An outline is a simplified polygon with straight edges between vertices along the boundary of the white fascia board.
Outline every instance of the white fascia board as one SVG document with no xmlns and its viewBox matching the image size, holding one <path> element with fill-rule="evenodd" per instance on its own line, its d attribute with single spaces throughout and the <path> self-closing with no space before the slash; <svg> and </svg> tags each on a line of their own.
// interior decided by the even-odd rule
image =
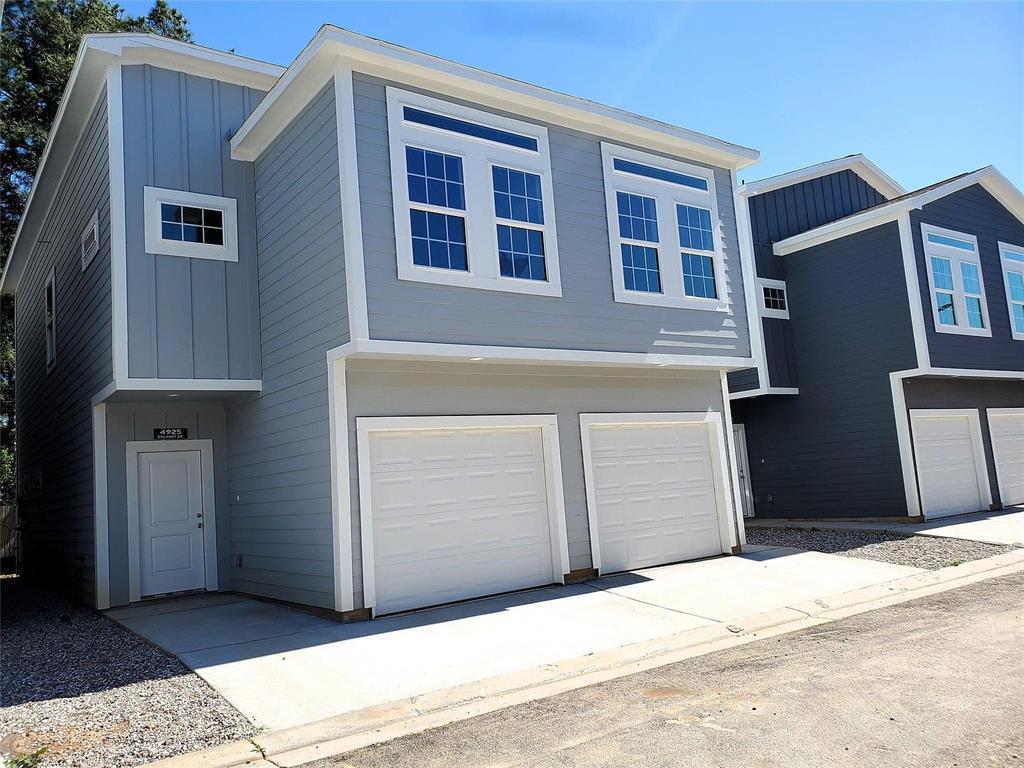
<svg viewBox="0 0 1024 768">
<path fill-rule="evenodd" d="M 898 219 L 902 213 L 921 208 L 930 203 L 979 183 L 987 190 L 1017 218 L 1024 224 L 1024 195 L 992 165 L 897 202 L 881 205 L 777 242 L 774 246 L 774 254 L 783 256 Z"/>
<path fill-rule="evenodd" d="M 653 368 L 730 371 L 754 367 L 754 360 L 749 357 L 740 358 L 691 355 L 612 352 L 564 349 L 510 347 L 363 339 L 351 341 L 327 352 L 329 360 L 352 358 L 389 358 L 446 361 L 458 360 L 486 363 L 612 367 Z"/>
<path fill-rule="evenodd" d="M 906 190 L 866 157 L 861 154 L 857 154 L 820 163 L 790 172 L 747 183 L 739 189 L 749 195 L 758 195 L 781 188 L 797 184 L 844 170 L 851 170 L 888 199 L 906 194 Z"/>
<path fill-rule="evenodd" d="M 583 99 L 567 95 L 330 26 L 325 26 L 310 41 L 278 83 L 239 129 L 232 140 L 232 158 L 248 160 L 256 158 L 315 94 L 313 87 L 319 78 L 306 74 L 307 69 L 330 71 L 333 67 L 332 57 L 342 57 L 356 70 L 467 99 L 487 107 L 512 110 L 527 118 L 552 121 L 592 133 L 599 132 L 607 139 L 630 142 L 667 153 L 705 161 L 721 167 L 739 169 L 758 161 L 760 152 L 696 132 Z"/>
<path fill-rule="evenodd" d="M 34 246 L 65 171 L 84 130 L 88 116 L 104 84 L 108 65 L 115 61 L 125 64 L 150 64 L 268 91 L 284 71 L 283 67 L 149 34 L 92 34 L 83 37 L 42 157 L 0 281 L 0 293 L 16 291 L 30 250 Z"/>
<path fill-rule="evenodd" d="M 791 387 L 759 387 L 759 388 L 728 394 L 731 401 L 769 395 L 799 395 L 799 388 Z"/>
</svg>

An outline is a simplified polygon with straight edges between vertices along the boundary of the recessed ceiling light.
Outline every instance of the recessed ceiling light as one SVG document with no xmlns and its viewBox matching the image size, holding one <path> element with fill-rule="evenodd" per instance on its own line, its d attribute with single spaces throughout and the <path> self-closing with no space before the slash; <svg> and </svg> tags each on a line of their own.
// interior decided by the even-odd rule
<svg viewBox="0 0 1024 768">
<path fill-rule="evenodd" d="M 175 393 L 169 393 L 167 396 L 170 398 L 174 398 L 179 397 L 179 394 Z"/>
<path fill-rule="evenodd" d="M 473 357 L 469 359 L 472 361 L 481 361 L 485 359 L 486 358 L 480 357 Z"/>
</svg>

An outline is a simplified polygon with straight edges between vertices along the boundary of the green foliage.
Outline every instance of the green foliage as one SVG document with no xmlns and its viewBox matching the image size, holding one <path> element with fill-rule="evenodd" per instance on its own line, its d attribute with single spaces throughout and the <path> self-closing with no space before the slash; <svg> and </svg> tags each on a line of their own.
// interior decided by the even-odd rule
<svg viewBox="0 0 1024 768">
<path fill-rule="evenodd" d="M 35 768 L 42 764 L 42 759 L 49 748 L 44 746 L 32 752 L 5 759 L 4 762 L 4 768 Z"/>
<path fill-rule="evenodd" d="M 186 18 L 164 0 L 156 0 L 146 15 L 130 16 L 118 5 L 107 0 L 10 0 L 2 4 L 3 16 L 0 31 L 0 205 L 0 257 L 5 265 L 27 197 L 83 35 L 92 33 L 115 32 L 146 32 L 185 41 L 192 41 Z M 12 302 L 8 297 L 0 305 L 0 499 L 14 498 L 13 458 L 8 467 L 14 444 L 14 355 Z"/>
</svg>

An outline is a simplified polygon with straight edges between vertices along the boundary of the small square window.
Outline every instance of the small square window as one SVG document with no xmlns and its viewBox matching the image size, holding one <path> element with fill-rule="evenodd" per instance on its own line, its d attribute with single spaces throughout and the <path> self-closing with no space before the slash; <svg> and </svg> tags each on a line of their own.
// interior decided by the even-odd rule
<svg viewBox="0 0 1024 768">
<path fill-rule="evenodd" d="M 146 251 L 152 253 L 231 261 L 238 261 L 236 230 L 237 226 L 237 202 L 233 199 L 195 193 L 146 187 L 145 192 L 146 228 Z"/>
</svg>

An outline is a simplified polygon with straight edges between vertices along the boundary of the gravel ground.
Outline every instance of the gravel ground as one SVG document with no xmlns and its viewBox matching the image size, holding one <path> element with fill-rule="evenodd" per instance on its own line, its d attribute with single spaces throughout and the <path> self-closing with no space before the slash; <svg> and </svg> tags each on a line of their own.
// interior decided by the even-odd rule
<svg viewBox="0 0 1024 768">
<path fill-rule="evenodd" d="M 950 538 L 882 532 L 846 530 L 822 530 L 748 527 L 746 531 L 747 544 L 790 547 L 931 570 L 976 560 L 1012 551 L 1014 547 Z"/>
<path fill-rule="evenodd" d="M 11 578 L 0 581 L 2 592 L 2 646 L 0 650 L 0 754 L 26 754 L 44 746 L 49 747 L 40 766 L 94 768 L 132 766 L 254 735 L 256 728 L 183 664 L 107 618 Z"/>
</svg>

